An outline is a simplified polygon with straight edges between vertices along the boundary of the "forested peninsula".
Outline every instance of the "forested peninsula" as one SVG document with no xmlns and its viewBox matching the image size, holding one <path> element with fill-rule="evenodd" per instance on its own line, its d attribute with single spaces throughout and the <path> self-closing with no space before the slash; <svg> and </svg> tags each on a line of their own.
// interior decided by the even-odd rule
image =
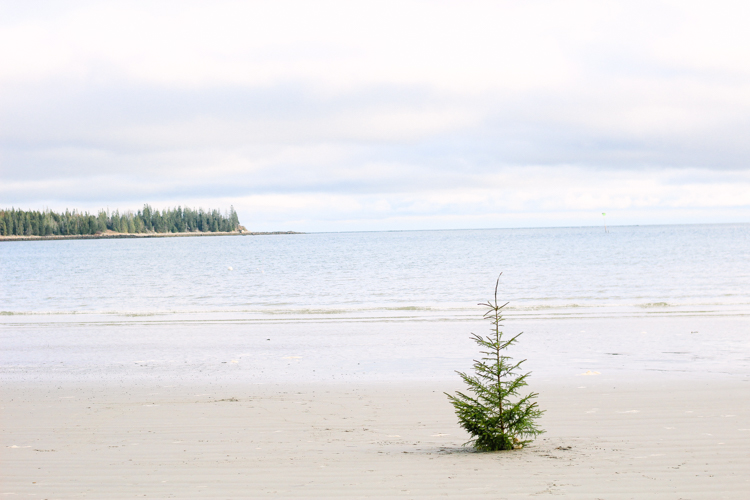
<svg viewBox="0 0 750 500">
<path fill-rule="evenodd" d="M 95 237 L 156 236 L 218 234 L 233 233 L 237 234 L 248 233 L 240 223 L 234 208 L 224 213 L 218 210 L 208 210 L 177 207 L 161 210 L 154 210 L 150 205 L 144 205 L 143 209 L 136 212 L 128 211 L 121 213 L 117 210 L 112 212 L 101 210 L 95 215 L 85 212 L 66 210 L 63 214 L 48 210 L 40 211 L 27 211 L 15 209 L 0 209 L 0 237 L 7 239 L 18 239 L 26 237 L 30 239 L 45 238 L 55 239 L 69 237 Z"/>
</svg>

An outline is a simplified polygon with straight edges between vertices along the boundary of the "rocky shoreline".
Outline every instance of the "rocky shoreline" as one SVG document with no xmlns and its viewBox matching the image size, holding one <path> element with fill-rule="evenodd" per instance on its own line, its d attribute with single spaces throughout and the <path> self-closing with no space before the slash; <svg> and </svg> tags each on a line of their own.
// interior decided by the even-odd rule
<svg viewBox="0 0 750 500">
<path fill-rule="evenodd" d="M 231 232 L 192 232 L 170 233 L 119 233 L 111 232 L 89 235 L 60 235 L 38 236 L 33 235 L 27 236 L 0 236 L 0 241 L 31 241 L 54 240 L 91 239 L 109 239 L 132 238 L 149 238 L 182 237 L 217 236 L 244 236 L 277 235 L 304 234 L 300 232 L 290 231 L 264 232 L 237 231 Z"/>
</svg>

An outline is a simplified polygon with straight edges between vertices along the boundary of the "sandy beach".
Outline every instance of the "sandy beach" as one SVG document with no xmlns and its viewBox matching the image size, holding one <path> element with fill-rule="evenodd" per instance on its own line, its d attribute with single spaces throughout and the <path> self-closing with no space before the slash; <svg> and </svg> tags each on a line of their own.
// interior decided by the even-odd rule
<svg viewBox="0 0 750 500">
<path fill-rule="evenodd" d="M 552 496 L 586 499 L 745 499 L 750 495 L 750 400 L 747 396 L 750 382 L 739 377 L 704 381 L 650 378 L 631 382 L 601 376 L 582 376 L 534 386 L 547 413 L 542 421 L 547 433 L 526 449 L 511 452 L 476 453 L 462 446 L 466 439 L 441 391 L 457 388 L 452 384 L 426 383 L 171 386 L 140 384 L 3 383 L 2 395 L 2 493 L 9 498 L 356 498 L 522 498 Z"/>
</svg>

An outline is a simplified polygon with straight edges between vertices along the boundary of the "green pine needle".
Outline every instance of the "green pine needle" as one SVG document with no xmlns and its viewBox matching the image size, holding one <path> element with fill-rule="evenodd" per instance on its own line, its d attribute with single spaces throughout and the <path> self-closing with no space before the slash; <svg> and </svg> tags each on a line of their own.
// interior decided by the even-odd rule
<svg viewBox="0 0 750 500">
<path fill-rule="evenodd" d="M 537 427 L 536 421 L 545 411 L 540 410 L 534 400 L 539 394 L 532 392 L 522 396 L 519 391 L 527 385 L 526 380 L 530 373 L 519 373 L 524 360 L 513 363 L 512 358 L 503 354 L 506 349 L 515 344 L 521 332 L 508 340 L 503 339 L 501 310 L 508 304 L 498 305 L 497 296 L 500 276 L 495 285 L 494 300 L 479 305 L 485 306 L 487 310 L 483 317 L 489 320 L 492 326 L 490 335 L 482 336 L 472 333 L 471 338 L 481 349 L 482 358 L 474 361 L 474 375 L 457 372 L 468 388 L 468 393 L 458 392 L 453 395 L 446 393 L 454 408 L 460 424 L 472 437 L 466 444 L 471 444 L 479 451 L 493 451 L 517 449 L 522 447 L 544 432 Z"/>
</svg>

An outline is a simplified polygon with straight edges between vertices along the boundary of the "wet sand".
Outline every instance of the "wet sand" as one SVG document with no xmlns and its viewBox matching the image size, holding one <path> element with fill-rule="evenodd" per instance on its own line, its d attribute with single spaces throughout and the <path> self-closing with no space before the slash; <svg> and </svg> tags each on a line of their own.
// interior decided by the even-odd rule
<svg viewBox="0 0 750 500">
<path fill-rule="evenodd" d="M 547 411 L 541 424 L 548 432 L 526 449 L 511 452 L 475 453 L 461 446 L 466 439 L 441 391 L 458 387 L 450 382 L 283 385 L 156 385 L 140 384 L 2 383 L 0 493 L 9 498 L 392 498 L 524 498 L 557 495 L 579 499 L 750 499 L 750 382 L 741 378 L 701 380 L 648 379 L 628 382 L 600 375 L 539 383 L 540 405 Z"/>
</svg>

